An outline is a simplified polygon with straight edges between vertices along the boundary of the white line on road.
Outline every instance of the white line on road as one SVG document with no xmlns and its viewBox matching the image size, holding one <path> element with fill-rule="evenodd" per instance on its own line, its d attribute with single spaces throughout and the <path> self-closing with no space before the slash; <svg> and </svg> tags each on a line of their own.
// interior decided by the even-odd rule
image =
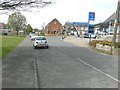
<svg viewBox="0 0 120 90">
<path fill-rule="evenodd" d="M 87 63 L 78 58 L 76 58 L 77 60 L 81 62 L 95 70 L 101 73 L 114 80 L 115 81 L 120 82 L 119 80 L 106 73 L 101 70 L 98 69 Z"/>
</svg>

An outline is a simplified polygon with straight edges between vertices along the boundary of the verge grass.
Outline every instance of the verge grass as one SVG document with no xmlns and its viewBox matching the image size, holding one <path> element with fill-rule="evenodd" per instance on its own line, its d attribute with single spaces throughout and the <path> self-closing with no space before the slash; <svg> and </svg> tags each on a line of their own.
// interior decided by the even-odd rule
<svg viewBox="0 0 120 90">
<path fill-rule="evenodd" d="M 1 50 L 0 54 L 0 58 L 3 58 L 17 46 L 25 37 L 13 36 L 0 36 L 0 44 L 2 41 L 2 44 L 0 46 L 0 50 Z M 2 48 L 1 49 L 1 47 L 2 47 Z"/>
</svg>

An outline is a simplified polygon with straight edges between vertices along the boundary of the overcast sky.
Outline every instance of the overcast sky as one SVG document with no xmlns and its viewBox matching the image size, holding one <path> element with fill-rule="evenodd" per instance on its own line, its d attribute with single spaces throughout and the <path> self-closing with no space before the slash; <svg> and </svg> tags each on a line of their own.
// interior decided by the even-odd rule
<svg viewBox="0 0 120 90">
<path fill-rule="evenodd" d="M 22 13 L 27 19 L 27 23 L 31 24 L 33 28 L 36 28 L 41 29 L 41 25 L 42 26 L 44 22 L 45 24 L 46 25 L 55 18 L 57 18 L 64 26 L 64 23 L 68 21 L 73 22 L 87 22 L 88 20 L 88 13 L 91 12 L 95 12 L 95 22 L 93 23 L 99 23 L 100 21 L 102 22 L 115 12 L 117 7 L 117 1 L 119 0 L 54 0 L 56 3 L 47 7 L 43 8 L 40 9 L 40 12 L 31 13 L 29 12 L 22 12 Z M 7 15 L 1 15 L 0 20 L 0 22 L 5 22 L 6 24 L 8 17 Z"/>
</svg>

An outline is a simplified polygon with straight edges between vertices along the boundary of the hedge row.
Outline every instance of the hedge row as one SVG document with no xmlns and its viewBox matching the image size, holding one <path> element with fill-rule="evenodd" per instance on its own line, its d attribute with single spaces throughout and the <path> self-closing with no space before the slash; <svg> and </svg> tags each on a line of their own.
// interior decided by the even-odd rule
<svg viewBox="0 0 120 90">
<path fill-rule="evenodd" d="M 111 46 L 112 42 L 107 40 L 92 40 L 89 44 L 90 46 L 95 47 L 96 47 L 96 43 L 97 45 L 98 43 L 104 45 L 102 46 L 106 45 Z M 116 42 L 115 44 L 115 48 L 120 48 L 120 42 Z"/>
<path fill-rule="evenodd" d="M 43 33 L 41 33 L 37 36 L 45 36 L 45 34 Z"/>
</svg>

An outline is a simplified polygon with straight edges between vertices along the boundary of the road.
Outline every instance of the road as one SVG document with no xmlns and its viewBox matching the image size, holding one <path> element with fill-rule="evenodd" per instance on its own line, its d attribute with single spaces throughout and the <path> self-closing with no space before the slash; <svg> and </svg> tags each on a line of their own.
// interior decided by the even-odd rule
<svg viewBox="0 0 120 90">
<path fill-rule="evenodd" d="M 117 60 L 118 58 L 114 56 L 111 56 L 103 54 L 96 53 L 96 52 L 90 49 L 78 47 L 79 46 L 75 46 L 69 43 L 63 42 L 59 37 L 53 38 L 55 37 L 50 37 L 49 36 L 48 41 L 49 39 L 50 49 L 39 49 L 35 50 L 35 52 L 37 63 L 39 73 L 40 87 L 45 88 L 86 88 L 86 87 L 91 88 L 98 88 L 117 87 L 118 82 L 114 79 L 117 79 L 118 73 L 117 75 L 118 65 Z M 111 76 L 106 76 L 109 75 Z"/>
<path fill-rule="evenodd" d="M 5 59 L 3 63 L 3 87 L 18 87 L 22 88 L 23 87 L 32 88 L 36 87 L 41 88 L 118 88 L 118 81 L 119 83 L 118 76 L 118 57 L 99 53 L 89 48 L 86 48 L 80 47 L 64 41 L 59 38 L 61 37 L 48 37 L 47 36 L 50 47 L 49 49 L 40 48 L 35 50 L 32 48 L 32 44 L 30 44 L 30 39 L 25 39 L 22 44 L 25 48 L 19 50 L 23 50 L 26 48 L 25 52 L 24 53 L 22 57 L 22 53 L 19 55 L 20 52 L 16 54 L 19 56 L 14 56 L 15 58 L 18 57 L 20 58 L 15 60 L 14 64 L 9 64 L 14 62 L 13 61 L 8 64 L 9 60 Z M 18 66 L 22 64 L 22 67 Z M 29 53 L 29 52 L 33 52 L 34 53 Z M 10 55 L 9 58 L 10 60 Z"/>
</svg>

